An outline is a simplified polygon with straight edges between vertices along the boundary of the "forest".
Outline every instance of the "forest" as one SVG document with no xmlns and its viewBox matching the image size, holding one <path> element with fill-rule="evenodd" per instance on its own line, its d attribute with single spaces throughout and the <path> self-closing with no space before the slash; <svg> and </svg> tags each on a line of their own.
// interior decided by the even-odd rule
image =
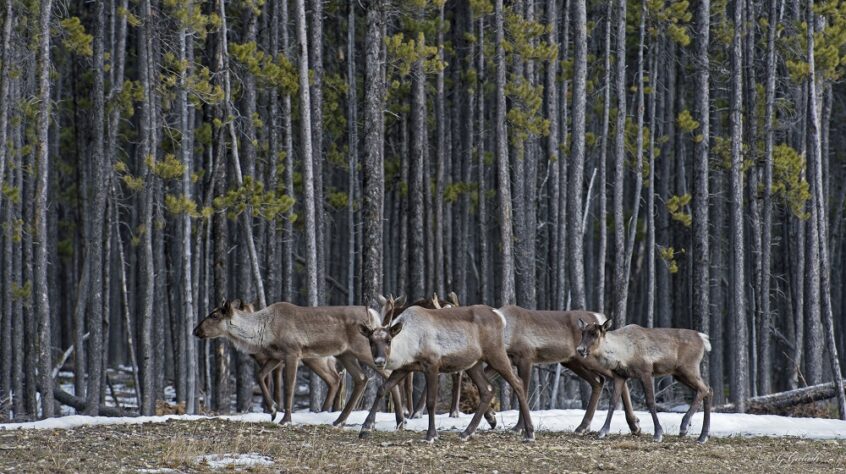
<svg viewBox="0 0 846 474">
<path fill-rule="evenodd" d="M 122 372 L 136 400 L 126 411 L 151 415 L 167 400 L 190 414 L 252 410 L 256 363 L 221 340 L 199 341 L 191 332 L 223 299 L 239 298 L 260 308 L 281 300 L 304 305 L 373 305 L 378 294 L 406 295 L 410 300 L 455 292 L 463 303 L 546 309 L 586 309 L 607 314 L 615 325 L 692 328 L 709 335 L 713 347 L 702 371 L 714 392 L 714 402 L 744 413 L 752 397 L 834 381 L 839 390 L 835 416 L 846 417 L 841 366 L 846 345 L 846 154 L 846 88 L 846 0 L 593 0 L 3 0 L 0 69 L 0 246 L 0 420 L 29 420 L 76 412 L 94 415 L 114 412 L 112 377 Z M 557 408 L 579 397 L 580 382 L 551 367 L 536 367 L 531 402 L 533 409 Z M 304 369 L 309 408 L 319 410 L 326 386 Z M 505 407 L 513 403 L 505 389 L 498 395 Z"/>
</svg>

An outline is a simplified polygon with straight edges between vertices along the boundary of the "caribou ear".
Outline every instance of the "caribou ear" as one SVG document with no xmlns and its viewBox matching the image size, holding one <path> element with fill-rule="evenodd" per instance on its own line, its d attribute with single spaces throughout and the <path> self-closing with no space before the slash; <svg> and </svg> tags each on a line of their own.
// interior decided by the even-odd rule
<svg viewBox="0 0 846 474">
<path fill-rule="evenodd" d="M 456 293 L 452 291 L 448 294 L 448 298 L 452 305 L 456 307 L 460 306 L 460 302 L 458 297 Z"/>
<path fill-rule="evenodd" d="M 610 330 L 613 324 L 613 320 L 611 319 L 607 319 L 602 325 L 602 327 L 603 331 L 607 331 Z"/>
<path fill-rule="evenodd" d="M 584 320 L 580 318 L 579 317 L 578 322 L 579 329 L 583 330 L 586 326 L 586 324 Z"/>
<path fill-rule="evenodd" d="M 241 310 L 243 309 L 243 303 L 241 299 L 235 299 L 231 301 L 230 300 L 230 304 L 231 308 Z"/>
<path fill-rule="evenodd" d="M 395 300 L 395 306 L 400 307 L 404 306 L 406 301 L 406 296 L 404 295 L 402 295 Z"/>
<path fill-rule="evenodd" d="M 232 306 L 232 302 L 229 300 L 224 300 L 221 305 L 222 310 L 225 314 L 229 314 L 231 311 Z"/>
<path fill-rule="evenodd" d="M 401 332 L 403 326 L 402 323 L 397 323 L 389 327 L 389 332 L 392 338 L 393 337 L 394 337 Z"/>
<path fill-rule="evenodd" d="M 358 327 L 360 333 L 365 337 L 369 339 L 373 332 L 373 328 L 372 330 L 369 326 L 363 324 L 359 324 Z"/>
<path fill-rule="evenodd" d="M 380 307 L 384 307 L 387 303 L 387 300 L 384 295 L 380 294 L 376 296 L 377 303 L 378 303 Z"/>
</svg>

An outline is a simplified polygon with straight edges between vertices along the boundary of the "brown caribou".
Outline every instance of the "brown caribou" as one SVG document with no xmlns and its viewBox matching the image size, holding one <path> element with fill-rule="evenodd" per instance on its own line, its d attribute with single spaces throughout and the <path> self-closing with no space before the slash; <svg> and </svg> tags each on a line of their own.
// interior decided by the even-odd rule
<svg viewBox="0 0 846 474">
<path fill-rule="evenodd" d="M 350 399 L 333 425 L 342 426 L 365 390 L 367 378 L 359 364 L 361 362 L 376 369 L 384 378 L 388 375 L 374 364 L 368 341 L 359 331 L 360 325 L 379 325 L 379 313 L 362 306 L 342 306 L 302 307 L 288 303 L 276 303 L 253 313 L 246 313 L 230 302 L 226 302 L 197 325 L 194 331 L 195 336 L 202 338 L 227 337 L 240 350 L 247 353 L 262 353 L 275 360 L 284 362 L 285 396 L 283 423 L 291 422 L 297 368 L 300 360 L 335 356 L 353 378 L 354 386 Z M 404 421 L 398 389 L 393 391 L 397 427 L 402 428 Z"/>
<path fill-rule="evenodd" d="M 282 382 L 283 372 L 283 361 L 274 358 L 267 352 L 258 352 L 250 355 L 257 364 L 260 370 L 257 376 L 266 407 L 271 414 L 272 420 L 275 419 L 278 407 L 283 405 L 283 386 Z M 327 384 L 328 389 L 326 398 L 320 411 L 340 411 L 341 397 L 341 387 L 344 379 L 337 369 L 335 357 L 325 357 L 327 358 L 304 359 L 302 363 L 308 367 Z M 255 312 L 254 305 L 235 299 L 231 304 L 235 305 L 239 310 L 249 313 Z M 272 380 L 274 392 L 272 398 L 268 387 Z"/>
<path fill-rule="evenodd" d="M 385 297 L 381 295 L 377 295 L 377 301 L 381 307 L 383 326 L 388 326 L 392 320 L 409 307 L 418 306 L 428 309 L 439 309 L 460 306 L 458 297 L 454 292 L 450 292 L 448 296 L 449 300 L 440 299 L 436 292 L 431 299 L 421 299 L 406 305 L 405 295 L 395 299 L 391 296 Z M 413 399 L 413 371 L 400 384 L 406 407 L 409 418 L 418 418 L 426 405 L 427 395 L 424 390 L 415 406 Z M 461 384 L 463 372 L 452 373 L 452 390 L 449 417 L 458 419 L 461 391 Z M 495 426 L 495 418 L 491 417 L 489 419 L 494 421 Z"/>
<path fill-rule="evenodd" d="M 608 319 L 602 323 L 579 321 L 582 337 L 577 350 L 583 358 L 595 361 L 613 373 L 614 389 L 605 423 L 598 434 L 601 439 L 608 433 L 615 406 L 627 379 L 634 378 L 641 381 L 646 395 L 646 401 L 654 423 L 654 441 L 661 442 L 663 431 L 657 416 L 654 389 L 654 376 L 670 375 L 696 392 L 694 399 L 682 420 L 679 435 L 686 436 L 691 416 L 697 411 L 699 403 L 704 400 L 704 416 L 702 430 L 698 439 L 698 443 L 705 443 L 709 435 L 711 390 L 701 377 L 700 366 L 705 353 L 712 350 L 708 335 L 690 329 L 646 328 L 632 324 L 610 332 L 612 321 Z"/>
<path fill-rule="evenodd" d="M 487 410 L 493 397 L 492 388 L 484 372 L 483 364 L 487 364 L 510 384 L 517 395 L 524 420 L 524 441 L 533 441 L 534 431 L 524 390 L 522 384 L 513 372 L 503 345 L 506 318 L 498 311 L 486 306 L 472 306 L 433 310 L 413 306 L 407 309 L 388 326 L 374 327 L 361 325 L 360 330 L 369 340 L 374 361 L 377 365 L 392 371 L 390 377 L 378 388 L 377 397 L 360 431 L 360 437 L 366 437 L 373 428 L 376 411 L 382 397 L 411 371 L 420 371 L 426 375 L 429 425 L 425 440 L 431 443 L 437 438 L 435 418 L 439 373 L 450 373 L 465 370 L 479 390 L 480 403 L 469 425 L 460 436 L 460 440 L 466 440 L 474 433 L 483 415 Z"/>
<path fill-rule="evenodd" d="M 595 323 L 603 323 L 607 318 L 599 313 L 584 311 L 555 311 L 531 310 L 513 305 L 507 305 L 498 309 L 506 318 L 505 337 L 505 348 L 511 361 L 516 367 L 527 397 L 531 380 L 531 369 L 534 364 L 552 364 L 559 363 L 568 368 L 591 385 L 591 396 L 582 421 L 574 432 L 582 433 L 589 429 L 601 395 L 605 377 L 609 379 L 613 376 L 611 371 L 592 360 L 578 357 L 576 347 L 581 337 L 580 320 Z M 629 393 L 624 384 L 622 398 L 628 424 L 633 434 L 640 434 L 639 421 L 633 412 Z M 513 429 L 518 430 L 522 427 L 522 415 Z"/>
</svg>

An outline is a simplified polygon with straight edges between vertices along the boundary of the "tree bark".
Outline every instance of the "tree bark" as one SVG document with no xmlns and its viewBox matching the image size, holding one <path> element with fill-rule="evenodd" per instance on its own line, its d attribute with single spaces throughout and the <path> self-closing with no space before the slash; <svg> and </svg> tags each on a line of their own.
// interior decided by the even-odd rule
<svg viewBox="0 0 846 474">
<path fill-rule="evenodd" d="M 693 318 L 696 330 L 710 335 L 710 248 L 709 235 L 710 231 L 709 212 L 710 197 L 709 192 L 710 116 L 710 64 L 708 52 L 710 34 L 710 0 L 701 0 L 698 6 L 696 24 L 696 95 L 695 100 L 697 119 L 699 123 L 698 135 L 694 147 L 692 214 L 693 272 Z M 709 374 L 707 367 L 702 372 Z M 711 353 L 710 358 L 718 357 Z"/>
<path fill-rule="evenodd" d="M 735 0 L 733 18 L 735 30 L 731 50 L 731 106 L 730 117 L 731 139 L 730 199 L 731 245 L 731 318 L 730 353 L 734 363 L 731 370 L 731 399 L 740 413 L 744 413 L 748 390 L 747 385 L 748 368 L 745 309 L 745 299 L 743 198 L 742 111 L 743 87 L 742 74 L 743 62 L 742 39 L 744 0 Z"/>
<path fill-rule="evenodd" d="M 570 175 L 567 183 L 561 183 L 568 187 L 568 245 L 569 255 L 568 262 L 572 309 L 586 309 L 584 263 L 584 245 L 582 219 L 582 194 L 585 156 L 587 55 L 587 20 L 585 0 L 577 0 L 573 3 L 574 13 L 574 44 L 575 44 L 572 117 L 573 123 Z"/>
<path fill-rule="evenodd" d="M 366 17 L 365 56 L 365 98 L 364 121 L 365 134 L 363 172 L 363 202 L 362 213 L 364 242 L 362 272 L 362 301 L 367 305 L 373 305 L 380 290 L 383 271 L 382 249 L 383 245 L 383 214 L 385 181 L 382 151 L 384 138 L 384 86 L 380 66 L 383 39 L 382 34 L 385 17 L 385 4 L 383 0 L 374 0 L 367 4 Z"/>
<path fill-rule="evenodd" d="M 626 0 L 618 0 L 617 45 L 617 73 L 616 82 L 617 104 L 617 115 L 615 139 L 614 185 L 613 196 L 615 231 L 614 237 L 615 247 L 614 298 L 614 308 L 613 315 L 617 328 L 626 325 L 626 310 L 628 287 L 626 279 L 627 272 L 625 264 L 626 260 L 625 225 L 623 208 L 624 192 L 625 135 L 626 87 L 626 79 L 625 75 L 626 67 L 625 41 L 626 29 Z"/>
<path fill-rule="evenodd" d="M 503 0 L 495 0 L 496 58 L 496 156 L 499 193 L 502 259 L 500 305 L 513 304 L 515 300 L 515 281 L 513 255 L 513 238 L 511 197 L 506 119 L 506 102 L 505 98 L 506 70 L 504 50 L 504 23 Z"/>
<path fill-rule="evenodd" d="M 38 66 L 38 88 L 39 104 L 37 129 L 38 147 L 36 165 L 37 172 L 34 207 L 35 211 L 33 218 L 34 231 L 33 240 L 35 245 L 34 266 L 34 296 L 38 325 L 38 379 L 40 388 L 42 417 L 47 418 L 54 416 L 54 403 L 52 371 L 51 340 L 51 319 L 48 282 L 48 248 L 47 221 L 50 159 L 48 145 L 51 104 L 50 85 L 50 25 L 52 14 L 52 0 L 41 0 L 39 15 Z"/>
</svg>

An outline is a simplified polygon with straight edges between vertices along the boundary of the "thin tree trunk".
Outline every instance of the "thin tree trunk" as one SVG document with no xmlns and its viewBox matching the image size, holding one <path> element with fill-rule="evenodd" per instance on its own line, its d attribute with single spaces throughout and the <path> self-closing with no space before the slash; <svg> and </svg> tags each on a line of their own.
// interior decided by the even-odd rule
<svg viewBox="0 0 846 474">
<path fill-rule="evenodd" d="M 569 278 L 572 298 L 571 309 L 586 309 L 584 265 L 584 251 L 583 228 L 581 220 L 582 195 L 585 154 L 587 55 L 587 20 L 585 0 L 576 0 L 574 4 L 574 42 L 575 46 L 573 92 L 573 123 L 570 175 L 567 183 L 561 183 L 568 187 L 568 244 L 569 256 L 568 260 Z"/>
<path fill-rule="evenodd" d="M 52 0 L 41 0 L 39 16 L 38 67 L 38 85 L 39 105 L 37 130 L 38 148 L 36 164 L 37 175 L 34 206 L 35 206 L 33 238 L 35 244 L 34 267 L 34 296 L 38 327 L 38 384 L 40 388 L 42 417 L 47 418 L 54 416 L 54 403 L 52 371 L 50 302 L 48 292 L 48 267 L 47 248 L 48 244 L 47 223 L 49 174 L 49 163 L 50 159 L 48 146 L 51 103 L 50 88 L 50 26 L 52 11 Z"/>
<path fill-rule="evenodd" d="M 411 214 L 409 231 L 410 237 L 410 280 L 411 286 L 410 293 L 411 301 L 423 297 L 426 290 L 426 257 L 424 235 L 430 227 L 425 225 L 425 178 L 426 122 L 426 109 L 425 76 L 422 58 L 417 58 L 412 67 L 412 96 L 411 147 L 410 184 L 409 189 L 411 206 L 410 210 Z M 424 36 L 420 32 L 418 39 L 422 46 L 425 42 Z"/>
<path fill-rule="evenodd" d="M 613 2 L 608 2 L 606 15 L 604 39 L 604 79 L 602 129 L 598 172 L 599 178 L 598 192 L 599 196 L 599 232 L 597 254 L 596 303 L 595 307 L 597 311 L 604 314 L 606 309 L 605 290 L 608 216 L 607 205 L 607 177 L 608 139 L 610 116 L 611 92 L 611 34 L 612 26 Z"/>
<path fill-rule="evenodd" d="M 623 327 L 626 323 L 627 284 L 625 229 L 624 213 L 623 211 L 624 185 L 626 98 L 626 61 L 625 46 L 626 24 L 626 0 L 618 0 L 617 37 L 617 72 L 616 82 L 617 104 L 617 115 L 615 141 L 614 186 L 613 197 L 615 233 L 614 235 L 615 247 L 614 298 L 614 310 L 613 315 L 617 327 Z"/>
<path fill-rule="evenodd" d="M 363 200 L 362 215 L 364 240 L 362 271 L 362 301 L 367 305 L 372 305 L 379 293 L 383 270 L 382 251 L 384 194 L 385 182 L 382 152 L 384 136 L 384 85 L 380 69 L 383 24 L 385 20 L 385 3 L 381 0 L 368 3 L 366 14 L 365 65 L 365 98 L 364 121 L 365 134 L 363 172 Z M 350 54 L 350 62 L 354 58 Z"/>
<path fill-rule="evenodd" d="M 742 168 L 743 163 L 742 146 L 742 91 L 743 83 L 742 78 L 743 56 L 742 45 L 743 11 L 744 0 L 735 0 L 733 19 L 735 31 L 731 51 L 731 108 L 730 117 L 731 139 L 730 199 L 731 245 L 731 302 L 731 348 L 730 353 L 734 363 L 731 367 L 731 399 L 740 413 L 746 412 L 747 382 L 748 371 L 744 287 L 745 283 L 744 262 L 743 195 Z"/>
<path fill-rule="evenodd" d="M 502 259 L 502 278 L 499 305 L 513 304 L 515 300 L 515 277 L 514 273 L 512 215 L 507 133 L 506 126 L 506 102 L 505 98 L 506 70 L 504 48 L 504 23 L 503 0 L 495 0 L 496 40 L 496 157 L 499 193 Z"/>
<path fill-rule="evenodd" d="M 296 23 L 298 47 L 298 74 L 299 80 L 301 123 L 301 158 L 303 165 L 303 182 L 305 217 L 306 262 L 306 274 L 307 304 L 316 307 L 319 303 L 317 239 L 316 228 L 316 221 L 314 169 L 312 154 L 312 135 L 311 128 L 312 124 L 310 103 L 309 62 L 308 45 L 306 31 L 306 20 L 304 0 L 296 0 Z"/>
<path fill-rule="evenodd" d="M 813 0 L 808 1 L 808 28 L 807 39 L 809 72 L 808 87 L 808 111 L 810 115 L 808 131 L 810 145 L 808 149 L 810 166 L 812 195 L 812 217 L 816 219 L 818 228 L 818 240 L 813 243 L 819 247 L 819 260 L 812 262 L 812 266 L 819 268 L 824 332 L 837 396 L 840 419 L 846 420 L 846 393 L 844 393 L 843 378 L 837 351 L 831 302 L 830 263 L 828 258 L 827 222 L 824 191 L 822 153 L 820 134 L 820 117 L 817 110 L 817 81 L 815 73 L 814 38 L 816 24 Z"/>
<path fill-rule="evenodd" d="M 709 193 L 710 113 L 710 65 L 708 52 L 710 23 L 710 0 L 701 0 L 698 7 L 696 25 L 696 96 L 695 100 L 697 117 L 699 128 L 694 147 L 693 182 L 693 205 L 692 214 L 693 236 L 693 318 L 696 329 L 710 335 L 710 255 L 709 234 L 710 230 L 709 213 L 710 198 Z M 712 352 L 710 358 L 723 357 Z M 702 372 L 710 375 L 707 366 Z"/>
<path fill-rule="evenodd" d="M 91 222 L 91 232 L 87 259 L 91 259 L 88 267 L 91 273 L 89 305 L 87 323 L 90 335 L 88 350 L 88 371 L 86 397 L 86 415 L 97 416 L 99 411 L 103 373 L 103 273 L 103 231 L 108 189 L 105 172 L 109 169 L 105 155 L 105 141 L 104 132 L 105 118 L 104 63 L 105 1 L 96 3 L 93 59 L 94 63 L 93 114 L 94 139 L 93 152 L 93 181 L 92 185 L 94 194 Z"/>
<path fill-rule="evenodd" d="M 773 169 L 774 126 L 775 114 L 774 107 L 776 87 L 776 63 L 775 46 L 776 28 L 772 27 L 767 30 L 767 76 L 765 96 L 765 143 L 764 174 L 762 212 L 763 216 L 761 274 L 761 316 L 759 332 L 761 338 L 759 348 L 759 380 L 761 392 L 767 394 L 772 392 L 773 353 L 770 335 L 773 326 L 771 310 L 770 282 L 772 259 L 772 223 L 773 205 L 772 201 Z M 779 0 L 770 0 L 768 11 L 769 25 L 776 25 L 778 20 Z"/>
</svg>

